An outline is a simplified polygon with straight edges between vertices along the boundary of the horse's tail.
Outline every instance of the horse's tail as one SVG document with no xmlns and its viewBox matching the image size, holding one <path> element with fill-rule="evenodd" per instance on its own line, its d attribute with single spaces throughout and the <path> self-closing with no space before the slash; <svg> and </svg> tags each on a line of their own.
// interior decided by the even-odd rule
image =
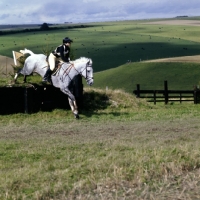
<svg viewBox="0 0 200 200">
<path fill-rule="evenodd" d="M 19 51 L 23 54 L 27 54 L 34 55 L 34 53 L 32 51 L 25 48 L 24 50 L 21 50 Z"/>
</svg>

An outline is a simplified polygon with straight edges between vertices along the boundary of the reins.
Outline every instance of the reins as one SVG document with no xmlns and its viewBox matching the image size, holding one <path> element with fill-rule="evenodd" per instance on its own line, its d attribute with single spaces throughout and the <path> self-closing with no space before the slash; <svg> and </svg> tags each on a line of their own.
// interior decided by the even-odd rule
<svg viewBox="0 0 200 200">
<path fill-rule="evenodd" d="M 71 81 L 72 80 L 70 76 L 69 75 L 70 72 L 73 67 L 77 72 L 78 72 L 74 66 L 74 63 L 70 63 L 72 64 L 68 66 L 70 67 L 68 67 L 64 70 L 63 68 L 64 71 L 62 77 L 62 82 L 64 79 L 63 75 L 64 76 L 65 74 L 65 78 L 67 75 Z"/>
<path fill-rule="evenodd" d="M 66 71 L 65 69 L 63 74 L 66 74 L 68 75 L 72 68 L 73 66 L 74 68 L 74 64 L 72 62 L 71 65 L 68 67 L 67 67 Z M 67 73 L 67 72 L 68 72 L 69 73 Z"/>
<path fill-rule="evenodd" d="M 64 74 L 66 78 L 67 75 L 71 81 L 72 79 L 69 75 L 70 72 L 72 68 L 74 68 L 76 72 L 82 76 L 83 76 L 83 71 L 86 70 L 86 75 L 85 79 L 88 79 L 87 72 L 87 63 L 84 69 L 80 72 L 78 71 L 74 65 L 74 63 L 70 63 L 72 64 L 68 67 L 66 67 L 68 68 L 64 70 L 63 68 L 64 71 L 62 77 L 62 82 L 64 79 Z M 91 80 L 93 77 L 90 77 Z"/>
</svg>

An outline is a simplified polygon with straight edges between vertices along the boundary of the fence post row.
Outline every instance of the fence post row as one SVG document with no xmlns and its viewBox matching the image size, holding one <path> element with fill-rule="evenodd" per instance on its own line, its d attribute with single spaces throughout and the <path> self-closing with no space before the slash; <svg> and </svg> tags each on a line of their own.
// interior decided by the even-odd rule
<svg viewBox="0 0 200 200">
<path fill-rule="evenodd" d="M 197 99 L 198 95 L 197 96 L 198 91 L 196 90 L 194 90 L 194 104 L 197 104 L 198 102 L 198 97 Z"/>
<path fill-rule="evenodd" d="M 136 95 L 139 99 L 140 97 L 140 84 L 137 84 L 137 93 Z"/>
<path fill-rule="evenodd" d="M 169 98 L 168 91 L 168 83 L 165 79 L 164 84 L 164 92 L 165 100 L 165 104 L 168 104 L 168 96 Z"/>
<path fill-rule="evenodd" d="M 153 99 L 154 104 L 159 101 L 160 102 L 165 102 L 165 104 L 168 104 L 169 101 L 180 101 L 178 102 L 182 103 L 182 101 L 193 101 L 195 105 L 196 104 L 198 103 L 198 97 L 200 93 L 200 90 L 196 89 L 198 88 L 194 88 L 194 90 L 168 90 L 168 83 L 165 79 L 164 84 L 164 90 L 141 90 L 140 88 L 140 84 L 137 84 L 136 87 L 137 89 L 133 91 L 137 98 L 149 98 Z M 150 94 L 154 96 L 141 96 L 141 94 Z M 164 96 L 165 97 L 157 96 L 155 95 L 157 94 L 163 94 Z M 179 96 L 170 96 L 170 94 L 179 94 Z M 183 100 L 184 97 L 187 98 L 194 98 L 191 100 L 192 99 L 187 99 Z M 163 99 L 165 100 L 156 100 L 159 98 Z M 171 98 L 177 98 L 175 99 L 168 100 Z M 152 100 L 149 101 L 152 102 Z M 185 94 L 187 95 L 182 95 Z M 179 98 L 178 100 L 176 99 Z M 192 96 L 189 96 L 190 95 Z"/>
</svg>

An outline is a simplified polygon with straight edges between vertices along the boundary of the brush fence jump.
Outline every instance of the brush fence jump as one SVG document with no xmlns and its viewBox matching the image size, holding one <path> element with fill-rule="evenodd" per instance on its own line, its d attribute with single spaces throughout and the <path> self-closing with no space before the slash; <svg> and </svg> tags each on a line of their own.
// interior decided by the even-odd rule
<svg viewBox="0 0 200 200">
<path fill-rule="evenodd" d="M 139 98 L 144 98 L 148 99 L 148 102 L 154 102 L 155 105 L 158 102 L 165 102 L 165 104 L 168 104 L 168 102 L 178 102 L 182 103 L 184 101 L 191 101 L 195 104 L 199 103 L 200 90 L 168 90 L 168 85 L 167 81 L 164 81 L 164 90 L 141 90 L 139 84 L 137 84 L 137 89 L 132 92 Z"/>
<path fill-rule="evenodd" d="M 54 86 L 45 84 L 46 85 L 39 85 L 35 84 L 33 85 L 21 87 L 20 86 L 6 87 L 0 87 L 0 114 L 4 114 L 25 113 L 34 113 L 40 111 L 51 111 L 56 108 L 61 109 L 70 109 L 69 103 L 68 100 L 68 96 L 61 92 L 59 88 L 55 88 Z M 77 101 L 78 106 L 80 107 L 82 106 L 83 90 L 82 77 L 78 75 L 73 81 L 73 83 L 71 87 L 71 90 L 75 97 Z"/>
</svg>

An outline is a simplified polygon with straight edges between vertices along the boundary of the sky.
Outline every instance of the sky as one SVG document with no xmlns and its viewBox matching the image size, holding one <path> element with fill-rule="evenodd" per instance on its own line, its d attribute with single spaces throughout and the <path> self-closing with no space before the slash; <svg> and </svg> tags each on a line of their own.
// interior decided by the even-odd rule
<svg viewBox="0 0 200 200">
<path fill-rule="evenodd" d="M 159 18 L 170 18 L 178 16 L 200 16 L 200 0 L 43 0 L 0 0 L 0 24 L 31 24 L 54 23 L 63 23 L 68 22 L 73 23 L 113 21 Z"/>
</svg>

